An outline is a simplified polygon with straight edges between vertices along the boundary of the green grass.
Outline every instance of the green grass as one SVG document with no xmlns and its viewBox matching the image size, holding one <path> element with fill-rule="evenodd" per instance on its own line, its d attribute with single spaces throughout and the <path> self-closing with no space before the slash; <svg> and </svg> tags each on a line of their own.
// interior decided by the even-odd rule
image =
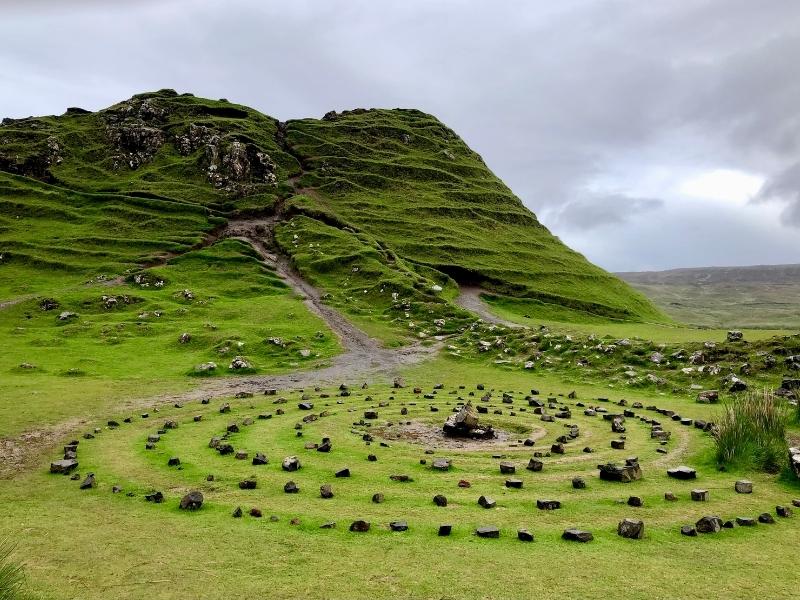
<svg viewBox="0 0 800 600">
<path fill-rule="evenodd" d="M 59 309 L 42 311 L 39 295 L 0 311 L 0 329 L 9 341 L 0 361 L 0 398 L 0 434 L 8 434 L 33 425 L 54 422 L 113 401 L 106 397 L 80 393 L 83 388 L 108 385 L 153 394 L 159 384 L 164 391 L 188 387 L 187 376 L 197 364 L 213 361 L 218 364 L 217 376 L 229 374 L 228 366 L 233 357 L 241 355 L 250 360 L 256 372 L 271 373 L 311 366 L 340 352 L 338 339 L 276 276 L 254 257 L 251 249 L 240 242 L 228 240 L 199 251 L 190 252 L 147 272 L 149 285 L 134 283 L 134 273 L 126 284 L 81 286 L 46 296 L 59 301 Z M 104 308 L 102 296 L 126 297 L 131 302 L 112 309 Z M 79 317 L 64 324 L 56 319 L 60 311 L 74 311 Z M 191 334 L 191 340 L 183 345 L 178 339 L 183 332 Z M 195 297 L 187 301 L 181 292 L 189 288 Z M 306 358 L 299 353 L 307 348 L 312 354 Z M 154 286 L 157 280 L 165 281 L 163 288 Z M 282 346 L 268 341 L 280 337 Z M 27 362 L 36 368 L 19 368 Z"/>
<path fill-rule="evenodd" d="M 662 456 L 644 423 L 630 417 L 625 451 L 611 451 L 609 422 L 585 415 L 575 402 L 599 403 L 599 397 L 671 408 L 687 418 L 720 419 L 721 407 L 695 404 L 691 384 L 716 385 L 716 379 L 682 373 L 685 357 L 657 367 L 648 360 L 652 352 L 692 351 L 710 336 L 720 344 L 712 359 L 727 371 L 752 361 L 751 384 L 773 386 L 784 371 L 764 368 L 764 354 L 799 353 L 798 339 L 747 331 L 748 343 L 724 344 L 722 332 L 678 327 L 632 289 L 560 244 L 457 136 L 434 118 L 411 110 L 357 112 L 331 119 L 280 123 L 247 107 L 161 90 L 98 112 L 9 121 L 0 128 L 0 432 L 4 452 L 31 445 L 25 469 L 0 482 L 0 537 L 17 541 L 32 593 L 41 598 L 310 597 L 429 598 L 602 597 L 619 588 L 629 598 L 742 596 L 789 597 L 795 594 L 791 548 L 800 527 L 796 519 L 689 540 L 677 528 L 708 513 L 730 517 L 759 514 L 800 495 L 796 482 L 734 463 L 726 473 L 717 470 L 713 438 L 645 410 L 636 413 L 659 417 L 674 434 Z M 175 397 L 200 397 L 209 379 L 192 375 L 198 363 L 217 362 L 216 377 L 228 377 L 231 358 L 245 356 L 256 374 L 284 373 L 326 365 L 341 349 L 336 337 L 244 242 L 214 238 L 227 219 L 276 214 L 275 244 L 334 307 L 389 347 L 444 334 L 442 355 L 402 371 L 409 387 L 392 391 L 387 374 L 341 399 L 334 385 L 282 391 L 288 403 L 273 406 L 271 396 L 174 404 Z M 391 431 L 401 419 L 437 428 L 461 398 L 478 400 L 477 382 L 495 391 L 488 420 L 517 439 L 547 429 L 534 450 L 544 450 L 565 431 L 562 422 L 543 424 L 522 399 L 533 387 L 571 407 L 582 434 L 563 458 L 549 457 L 541 474 L 523 470 L 532 449 L 518 445 L 468 451 L 452 447 L 425 454 L 426 445 L 391 439 L 384 448 L 376 429 L 359 423 L 365 407 L 380 403 L 378 423 Z M 461 283 L 491 289 L 490 307 L 505 318 L 551 330 L 487 327 L 453 303 Z M 258 467 L 207 448 L 229 423 L 267 412 L 276 414 L 229 436 L 236 448 L 267 452 L 271 464 Z M 78 482 L 46 472 L 62 443 L 78 437 L 80 473 L 95 472 L 99 487 L 79 491 Z M 646 477 L 628 486 L 598 481 L 596 464 L 633 455 L 640 457 Z M 622 540 L 615 533 L 619 518 L 640 515 L 648 533 L 641 542 Z M 525 489 L 506 490 L 494 454 L 500 451 L 516 463 Z M 586 546 L 561 542 L 561 530 L 572 525 L 591 529 L 597 539 Z M 207 502 L 197 514 L 178 510 L 179 498 L 189 489 L 202 489 Z M 305 413 L 296 408 L 304 392 L 328 415 L 294 429 Z M 664 470 L 683 462 L 699 469 L 697 482 L 669 481 Z M 485 522 L 502 527 L 501 540 L 478 540 L 471 532 Z M 439 456 L 453 458 L 453 471 L 438 474 L 419 461 Z M 144 443 L 168 418 L 180 421 L 149 451 Z M 735 495 L 732 482 L 744 475 L 756 483 L 753 496 Z M 281 458 L 298 454 L 304 466 L 296 475 L 280 471 Z M 261 507 L 266 518 L 230 518 L 238 505 Z M 537 497 L 563 500 L 563 509 L 547 513 L 534 508 Z M 691 503 L 687 493 L 699 485 L 712 491 L 708 505 Z M 372 521 L 372 532 L 359 536 L 346 530 L 355 517 Z M 303 448 L 328 434 L 334 441 L 330 455 Z M 514 539 L 517 527 L 529 527 L 538 541 L 525 545 Z M 499 507 L 488 512 L 475 504 L 480 494 L 495 496 Z M 595 348 L 624 337 L 633 342 L 608 354 Z M 260 486 L 246 493 L 236 483 L 255 472 Z M 407 518 L 410 532 L 390 533 L 387 523 Z M 164 505 L 145 503 L 143 493 L 163 490 Z M 412 392 L 441 382 L 433 401 Z M 284 495 L 283 484 L 292 478 L 302 487 L 299 495 Z M 645 498 L 639 510 L 620 503 L 633 493 Z M 452 521 L 454 535 L 440 539 L 435 528 Z M 334 499 L 318 498 L 322 483 L 334 485 Z M 128 138 L 140 135 L 150 142 L 135 152 Z M 587 490 L 571 489 L 575 474 L 587 478 Z M 352 478 L 333 479 L 334 469 L 350 466 Z M 663 385 L 641 383 L 648 371 L 665 380 Z M 500 403 L 500 390 L 514 391 L 514 405 Z M 433 506 L 434 493 L 447 494 L 448 508 Z M 106 422 L 127 417 L 133 422 L 112 430 Z M 393 473 L 410 474 L 413 483 L 392 482 Z M 495 343 L 490 352 L 477 352 L 481 339 Z M 663 501 L 666 489 L 679 493 L 679 502 Z M 637 384 L 620 374 L 631 367 L 637 371 Z M 166 467 L 170 456 L 181 457 L 181 469 Z M 360 436 L 369 430 L 377 440 L 367 447 Z M 716 577 L 708 577 L 707 560 L 713 554 Z M 369 502 L 377 491 L 387 494 L 383 504 Z M 232 402 L 231 414 L 218 413 L 222 401 Z M 184 140 L 205 126 L 199 143 Z M 330 518 L 338 523 L 332 531 L 318 528 Z M 468 490 L 455 485 L 461 477 L 473 482 Z M 61 311 L 75 312 L 76 318 L 58 321 Z M 59 305 L 43 311 L 44 299 Z"/>
<path fill-rule="evenodd" d="M 779 472 L 785 465 L 788 448 L 786 437 L 786 427 L 790 412 L 784 403 L 780 403 L 768 390 L 735 398 L 725 406 L 714 432 L 717 462 L 727 466 L 734 464 L 773 473 Z"/>
<path fill-rule="evenodd" d="M 767 265 L 765 266 L 680 269 L 659 272 L 621 273 L 621 277 L 647 296 L 666 313 L 679 321 L 707 327 L 772 328 L 800 328 L 800 265 Z"/>
<path fill-rule="evenodd" d="M 541 224 L 458 136 L 435 118 L 415 110 L 369 110 L 343 114 L 331 119 L 289 121 L 286 137 L 305 168 L 301 183 L 315 190 L 304 202 L 329 219 L 347 223 L 370 235 L 408 261 L 436 269 L 463 283 L 481 284 L 494 291 L 566 306 L 575 310 L 619 319 L 664 321 L 664 317 L 644 297 L 613 276 L 590 264 L 584 257 L 566 247 Z"/>
<path fill-rule="evenodd" d="M 567 386 L 557 378 L 509 373 L 442 360 L 406 371 L 406 382 L 430 392 L 434 381 L 446 384 L 433 401 L 379 384 L 340 399 L 333 387 L 312 393 L 316 413 L 326 409 L 333 414 L 304 425 L 299 439 L 294 426 L 307 412 L 296 409 L 301 393 L 286 391 L 287 404 L 274 405 L 270 396 L 243 400 L 215 399 L 208 407 L 192 402 L 180 409 L 164 408 L 156 415 L 102 433 L 79 444 L 80 472 L 95 471 L 99 487 L 85 492 L 66 477 L 46 474 L 44 466 L 19 478 L 19 485 L 0 487 L 0 499 L 11 517 L 0 522 L 0 535 L 29 531 L 21 540 L 32 587 L 42 598 L 105 597 L 112 593 L 132 597 L 222 597 L 263 594 L 265 562 L 269 566 L 270 597 L 323 595 L 327 597 L 453 597 L 457 581 L 459 597 L 528 598 L 533 588 L 540 597 L 598 597 L 612 586 L 623 586 L 629 598 L 648 598 L 654 593 L 690 597 L 739 594 L 748 589 L 779 599 L 794 594 L 786 548 L 797 534 L 800 521 L 793 519 L 691 539 L 680 535 L 677 528 L 710 513 L 729 518 L 769 512 L 800 493 L 797 487 L 773 475 L 732 469 L 723 473 L 716 469 L 711 436 L 668 420 L 664 427 L 673 432 L 666 458 L 659 454 L 645 424 L 628 418 L 627 451 L 610 450 L 612 435 L 608 421 L 583 415 L 574 402 L 596 403 L 597 387 L 577 386 L 577 400 L 566 400 Z M 440 449 L 432 456 L 423 454 L 428 446 L 391 440 L 391 448 L 368 445 L 350 431 L 366 407 L 375 406 L 380 415 L 374 426 L 397 421 L 402 405 L 410 410 L 403 419 L 439 425 L 458 396 L 466 398 L 479 382 L 495 390 L 491 404 L 505 414 L 484 416 L 497 427 L 525 431 L 544 426 L 548 433 L 531 447 L 476 450 Z M 565 430 L 561 422 L 546 424 L 526 410 L 522 395 L 532 387 L 571 405 L 582 434 L 561 457 L 545 458 L 545 470 L 534 474 L 523 469 L 532 450 L 545 449 Z M 280 407 L 287 413 L 246 426 L 229 438 L 237 449 L 266 452 L 271 464 L 256 467 L 207 448 L 208 439 L 223 432 L 228 424 Z M 628 485 L 599 481 L 596 464 L 632 455 L 639 455 L 645 478 Z M 682 415 L 707 418 L 720 410 L 646 392 L 625 397 L 680 411 Z M 646 538 L 636 542 L 617 538 L 616 523 L 624 517 L 639 517 L 646 522 Z M 523 490 L 506 490 L 493 453 L 505 453 L 525 483 Z M 516 571 L 512 577 L 486 578 L 485 569 L 501 572 L 511 564 L 543 564 L 557 555 L 560 569 Z M 573 525 L 593 531 L 596 540 L 585 546 L 560 541 L 560 531 Z M 202 489 L 206 502 L 198 513 L 185 513 L 176 504 L 187 489 Z M 686 463 L 698 469 L 698 480 L 682 482 L 666 478 L 665 468 Z M 154 451 L 144 450 L 144 441 L 167 419 L 176 419 L 180 426 L 164 435 Z M 501 540 L 480 540 L 471 534 L 480 523 L 501 526 Z M 441 455 L 453 459 L 453 470 L 443 474 L 418 463 Z M 333 450 L 329 455 L 302 448 L 306 441 L 319 441 L 324 434 L 333 437 Z M 230 514 L 234 507 L 261 507 L 265 518 L 232 519 Z M 282 457 L 296 453 L 304 466 L 296 474 L 280 471 Z M 545 513 L 534 508 L 537 498 L 561 499 L 563 509 Z M 754 481 L 753 495 L 735 494 L 732 482 L 744 476 Z M 689 501 L 689 489 L 708 488 L 712 497 L 706 505 Z M 371 521 L 372 531 L 359 535 L 346 530 L 356 517 Z M 161 505 L 146 503 L 142 495 L 154 489 L 162 490 L 168 499 Z M 526 527 L 536 535 L 534 544 L 521 544 L 515 537 L 517 527 Z M 711 580 L 699 565 L 713 551 L 717 576 Z M 410 531 L 392 534 L 386 526 L 394 519 L 408 519 Z M 480 494 L 494 496 L 499 507 L 488 511 L 476 505 Z M 452 537 L 438 539 L 435 528 L 446 521 L 455 525 Z M 575 575 L 588 560 L 602 569 L 588 578 Z M 255 473 L 258 489 L 241 491 L 237 482 Z M 327 501 L 318 497 L 321 483 L 332 483 L 335 497 Z M 302 488 L 298 495 L 283 494 L 283 484 L 291 478 Z M 587 480 L 587 490 L 572 490 L 569 481 L 578 474 Z M 630 495 L 642 496 L 645 506 L 633 509 L 622 503 Z M 447 508 L 435 507 L 430 498 L 443 492 L 450 502 Z M 629 577 L 632 563 L 648 571 L 647 579 Z M 514 391 L 514 406 L 500 403 L 500 390 Z M 349 479 L 335 479 L 332 472 L 347 465 L 353 473 Z M 411 474 L 413 483 L 391 482 L 389 474 Z M 232 413 L 221 415 L 217 409 L 222 401 L 232 402 Z M 662 495 L 669 489 L 679 496 L 678 502 L 666 502 Z M 181 469 L 166 466 L 170 456 L 181 457 Z M 378 490 L 387 496 L 381 505 L 369 501 Z M 119 409 L 105 416 L 119 419 L 132 413 Z M 455 485 L 462 477 L 473 483 L 468 490 Z M 189 566 L 181 559 L 189 548 L 194 558 Z M 331 519 L 337 527 L 326 531 L 318 526 Z M 584 444 L 595 447 L 595 454 L 582 454 Z M 752 570 L 771 576 L 753 581 Z M 64 586 L 63 569 L 75 573 Z M 367 452 L 378 454 L 378 462 L 366 461 Z M 111 494 L 111 485 L 122 485 L 123 493 Z M 437 560 L 419 563 L 433 551 Z M 84 549 L 79 553 L 65 551 L 76 545 Z M 85 423 L 84 430 L 105 422 Z M 464 569 L 464 562 L 482 567 Z"/>
<path fill-rule="evenodd" d="M 12 554 L 14 550 L 14 546 L 8 542 L 0 542 L 0 600 L 20 600 L 23 598 L 24 574 L 21 565 L 17 564 L 12 558 Z"/>
</svg>

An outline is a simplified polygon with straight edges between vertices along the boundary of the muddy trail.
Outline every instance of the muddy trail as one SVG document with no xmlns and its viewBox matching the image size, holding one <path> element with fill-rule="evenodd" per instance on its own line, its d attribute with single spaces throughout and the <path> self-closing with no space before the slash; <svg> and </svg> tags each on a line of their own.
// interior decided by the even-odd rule
<svg viewBox="0 0 800 600">
<path fill-rule="evenodd" d="M 352 385 L 363 382 L 390 383 L 402 367 L 421 362 L 436 355 L 442 345 L 442 341 L 417 342 L 401 348 L 386 348 L 353 324 L 340 313 L 323 302 L 319 290 L 304 280 L 292 266 L 288 258 L 278 252 L 274 243 L 274 228 L 280 216 L 233 219 L 204 240 L 201 246 L 206 247 L 223 239 L 235 239 L 249 244 L 269 268 L 273 269 L 314 314 L 318 315 L 337 336 L 343 349 L 341 353 L 317 368 L 276 375 L 256 375 L 216 378 L 202 381 L 192 388 L 183 392 L 123 400 L 113 408 L 115 414 L 141 410 L 151 410 L 161 405 L 217 397 L 229 397 L 241 392 L 260 394 L 267 388 L 290 389 L 346 383 Z M 86 416 L 28 431 L 16 436 L 0 439 L 0 479 L 10 478 L 42 461 L 45 454 L 92 421 L 95 416 Z"/>
<path fill-rule="evenodd" d="M 524 326 L 501 318 L 492 313 L 480 297 L 481 293 L 488 293 L 482 287 L 461 285 L 459 295 L 454 302 L 463 308 L 477 315 L 485 322 L 497 325 L 501 325 L 512 328 L 523 328 Z"/>
</svg>

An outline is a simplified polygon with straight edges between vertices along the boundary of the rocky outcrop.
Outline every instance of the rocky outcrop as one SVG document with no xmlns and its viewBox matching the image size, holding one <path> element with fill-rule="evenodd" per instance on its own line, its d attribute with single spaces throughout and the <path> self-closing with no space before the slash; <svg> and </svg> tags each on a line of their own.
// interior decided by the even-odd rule
<svg viewBox="0 0 800 600">
<path fill-rule="evenodd" d="M 208 181 L 217 188 L 235 195 L 245 195 L 254 191 L 254 187 L 259 184 L 273 186 L 277 185 L 276 166 L 271 157 L 254 144 L 242 140 L 209 127 L 192 123 L 186 133 L 176 136 L 175 145 L 182 155 L 187 156 L 199 150 L 203 150 L 202 162 Z"/>
<path fill-rule="evenodd" d="M 166 136 L 160 125 L 167 115 L 167 110 L 161 107 L 151 98 L 140 99 L 134 98 L 106 111 L 103 116 L 106 124 L 106 134 L 109 141 L 118 153 L 111 156 L 112 169 L 118 170 L 123 168 L 136 169 L 151 160 L 166 141 Z"/>
<path fill-rule="evenodd" d="M 476 439 L 493 439 L 495 435 L 491 425 L 479 426 L 477 413 L 471 403 L 468 402 L 459 409 L 458 412 L 448 417 L 443 426 L 443 431 L 446 436 Z"/>
</svg>

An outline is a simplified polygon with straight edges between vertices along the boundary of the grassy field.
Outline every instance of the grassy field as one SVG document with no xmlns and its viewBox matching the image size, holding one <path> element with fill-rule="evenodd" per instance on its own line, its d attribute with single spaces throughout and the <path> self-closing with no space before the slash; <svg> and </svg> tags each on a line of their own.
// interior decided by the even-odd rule
<svg viewBox="0 0 800 600">
<path fill-rule="evenodd" d="M 297 438 L 295 424 L 310 413 L 296 408 L 302 392 L 286 391 L 287 404 L 274 405 L 271 395 L 242 400 L 222 399 L 163 409 L 146 420 L 132 412 L 112 413 L 118 419 L 131 415 L 133 422 L 112 430 L 99 421 L 102 432 L 78 445 L 79 471 L 96 473 L 96 489 L 78 490 L 78 481 L 46 473 L 45 465 L 0 488 L 0 498 L 7 511 L 0 532 L 18 539 L 33 591 L 43 598 L 146 597 L 246 597 L 266 593 L 275 598 L 302 596 L 444 598 L 457 597 L 524 598 L 534 589 L 539 597 L 600 597 L 611 589 L 623 589 L 627 597 L 644 598 L 659 594 L 683 597 L 744 597 L 753 593 L 789 598 L 794 592 L 790 546 L 800 526 L 794 518 L 687 539 L 677 529 L 709 513 L 729 518 L 766 513 L 800 495 L 800 488 L 779 476 L 717 471 L 709 435 L 668 420 L 664 425 L 673 435 L 662 456 L 646 425 L 629 417 L 625 451 L 610 450 L 610 422 L 584 415 L 574 403 L 598 404 L 594 387 L 577 387 L 577 399 L 564 398 L 573 389 L 552 378 L 505 373 L 442 359 L 404 373 L 408 382 L 431 394 L 434 383 L 446 383 L 433 400 L 378 384 L 342 397 L 334 387 L 311 393 L 315 415 L 324 409 L 331 413 L 303 426 Z M 494 389 L 487 421 L 511 433 L 510 444 L 474 449 L 437 448 L 432 456 L 423 452 L 435 445 L 394 439 L 401 406 L 409 410 L 401 419 L 438 427 L 460 397 L 478 399 L 477 382 Z M 565 430 L 563 422 L 541 423 L 523 399 L 532 386 L 570 408 L 581 435 L 561 455 L 544 458 L 544 470 L 533 473 L 524 468 L 533 451 L 546 450 Z M 270 464 L 258 467 L 208 448 L 208 440 L 233 423 L 267 412 L 275 416 L 246 426 L 228 439 L 237 450 L 266 452 Z M 645 478 L 629 484 L 599 481 L 595 465 L 638 455 Z M 718 409 L 646 394 L 625 397 L 680 411 L 682 416 L 708 418 Z M 645 521 L 645 539 L 625 540 L 616 535 L 617 522 L 627 516 Z M 506 489 L 494 453 L 515 464 L 524 489 Z M 585 545 L 561 541 L 560 534 L 566 526 L 592 530 L 595 540 Z M 198 512 L 180 511 L 179 498 L 192 488 L 203 491 L 205 503 Z M 697 468 L 698 480 L 683 482 L 667 478 L 665 469 L 681 464 Z M 179 422 L 150 450 L 144 450 L 145 440 L 168 419 Z M 487 523 L 501 528 L 500 540 L 476 539 L 474 528 Z M 327 454 L 304 449 L 305 441 L 319 442 L 330 435 L 334 448 Z M 295 473 L 282 472 L 279 462 L 287 455 L 298 455 L 303 466 Z M 755 482 L 753 495 L 735 494 L 732 483 L 745 476 Z M 564 503 L 559 511 L 536 510 L 536 499 L 556 499 Z M 380 414 L 371 427 L 353 426 L 371 406 Z M 372 522 L 369 533 L 351 533 L 346 529 L 354 518 Z M 708 503 L 691 502 L 688 492 L 696 487 L 710 490 Z M 432 471 L 429 464 L 437 457 L 453 459 L 449 472 Z M 517 527 L 527 527 L 537 538 L 531 545 L 515 540 Z M 144 501 L 144 493 L 161 490 L 167 498 L 160 506 Z M 239 490 L 237 482 L 254 474 L 259 484 L 256 490 Z M 483 509 L 476 503 L 480 494 L 496 498 L 497 508 Z M 389 521 L 408 520 L 408 532 L 390 532 Z M 709 578 L 703 565 L 711 553 L 719 577 Z M 435 533 L 442 522 L 454 525 L 451 537 L 439 538 Z M 334 499 L 321 499 L 318 488 L 327 482 L 333 485 Z M 545 430 L 532 449 L 516 441 Z M 436 507 L 431 499 L 437 492 L 448 496 L 448 507 Z M 299 485 L 299 494 L 284 494 L 283 485 L 291 479 Z M 624 503 L 631 494 L 642 497 L 644 505 L 635 509 Z M 574 475 L 586 479 L 586 490 L 571 489 Z M 500 390 L 513 392 L 513 405 L 500 403 Z M 389 480 L 391 474 L 408 474 L 414 481 L 402 483 Z M 349 466 L 351 478 L 334 478 L 334 471 Z M 360 432 L 373 432 L 376 441 L 367 447 Z M 261 507 L 264 518 L 249 517 L 248 509 Z M 230 517 L 237 505 L 246 511 L 241 520 Z M 382 504 L 369 500 L 376 491 L 386 494 Z M 173 455 L 181 458 L 180 468 L 166 466 Z M 222 401 L 232 403 L 231 413 L 219 413 Z M 664 501 L 664 491 L 675 492 L 677 502 Z M 459 479 L 470 480 L 472 488 L 458 488 Z M 335 529 L 319 529 L 326 521 L 336 521 Z M 557 560 L 559 569 L 537 568 Z M 596 449 L 592 455 L 580 451 L 586 444 Z M 384 434 L 391 447 L 378 446 Z M 487 571 L 509 575 L 487 577 Z"/>
<path fill-rule="evenodd" d="M 240 105 L 161 90 L 91 114 L 72 108 L 63 116 L 4 121 L 0 129 L 0 345 L 0 538 L 15 541 L 31 594 L 38 598 L 465 598 L 750 597 L 796 597 L 793 549 L 800 521 L 791 518 L 689 539 L 678 528 L 708 514 L 754 517 L 800 497 L 800 488 L 790 475 L 718 468 L 711 435 L 646 408 L 655 405 L 692 419 L 717 419 L 722 407 L 695 403 L 697 389 L 720 388 L 723 401 L 731 398 L 722 378 L 737 373 L 753 388 L 775 388 L 792 367 L 785 359 L 800 352 L 800 338 L 793 329 L 746 330 L 744 342 L 726 342 L 724 330 L 687 328 L 665 316 L 642 295 L 570 250 L 550 234 L 454 133 L 433 117 L 413 110 L 370 110 L 283 123 Z M 438 437 L 443 420 L 465 399 L 488 409 L 481 417 L 508 437 L 486 446 L 454 447 Z M 622 398 L 636 415 L 626 419 L 625 450 L 613 450 L 610 421 L 584 414 L 581 403 L 620 412 Z M 483 323 L 458 303 L 465 286 L 482 286 L 488 309 L 523 329 Z M 631 484 L 601 482 L 596 465 L 638 456 L 645 477 Z M 547 453 L 569 424 L 580 430 L 563 455 L 545 456 L 541 473 L 524 469 L 533 452 Z M 72 439 L 78 440 L 78 480 L 47 471 Z M 572 411 L 571 417 L 544 422 L 525 398 L 530 395 Z M 234 423 L 240 428 L 226 439 L 248 457 L 222 456 L 208 443 Z M 380 343 L 348 338 L 325 304 L 334 308 Z M 617 537 L 617 522 L 627 516 L 645 521 L 644 540 Z M 497 454 L 514 463 L 523 489 L 506 488 Z M 568 543 L 559 537 L 566 527 L 583 527 L 595 535 L 589 544 Z M 665 469 L 684 463 L 698 469 L 696 481 L 669 480 Z M 205 502 L 199 511 L 180 510 L 179 501 L 188 490 L 202 490 Z M 661 447 L 639 416 L 661 421 L 672 437 Z M 500 539 L 481 539 L 472 534 L 480 524 L 500 527 Z M 291 290 L 307 293 L 289 266 L 320 292 L 307 301 Z M 733 484 L 744 477 L 755 482 L 752 495 L 735 494 Z M 280 461 L 298 455 L 302 469 L 285 473 Z M 367 534 L 347 531 L 355 518 L 372 523 Z M 694 487 L 710 490 L 708 503 L 689 500 Z M 536 500 L 561 500 L 559 510 L 539 510 Z M 447 473 L 431 469 L 433 459 L 452 459 Z M 331 437 L 331 453 L 305 447 Z M 517 528 L 528 528 L 537 541 L 517 541 Z M 409 531 L 392 532 L 388 523 L 406 519 Z M 78 488 L 89 472 L 96 475 L 96 488 Z M 476 504 L 482 494 L 498 501 L 491 510 Z M 257 489 L 240 489 L 239 481 L 255 475 Z M 159 505 L 143 498 L 157 489 L 166 497 Z M 270 457 L 266 466 L 250 463 L 256 451 Z M 320 498 L 323 484 L 332 484 L 334 498 Z M 436 535 L 443 523 L 453 524 L 452 536 Z M 297 495 L 283 492 L 290 479 L 301 488 Z M 406 379 L 402 390 L 389 387 L 395 375 Z M 641 508 L 625 503 L 632 494 L 644 499 Z M 446 495 L 447 507 L 433 505 L 434 494 Z M 585 478 L 586 489 L 572 489 L 575 476 Z M 703 371 L 688 361 L 700 351 Z M 800 438 L 794 421 L 788 437 Z M 160 430 L 154 449 L 145 445 Z M 347 466 L 351 477 L 333 476 Z"/>
<path fill-rule="evenodd" d="M 686 269 L 659 272 L 621 273 L 621 277 L 647 296 L 666 313 L 678 321 L 705 327 L 785 328 L 800 329 L 800 265 L 766 265 L 768 266 Z"/>
<path fill-rule="evenodd" d="M 546 326 L 558 331 L 586 335 L 596 334 L 603 336 L 608 335 L 620 338 L 633 337 L 650 340 L 659 343 L 701 342 L 708 341 L 720 342 L 725 340 L 727 332 L 736 325 L 729 328 L 702 326 L 692 326 L 676 321 L 668 323 L 610 321 L 606 319 L 587 317 L 583 315 L 567 314 L 557 307 L 545 307 L 538 303 L 485 293 L 482 298 L 496 315 L 510 322 L 531 327 Z M 745 332 L 747 340 L 757 341 L 795 333 L 799 330 L 793 325 L 793 321 L 780 319 L 774 328 L 747 328 Z"/>
<path fill-rule="evenodd" d="M 187 388 L 197 365 L 214 361 L 218 367 L 211 375 L 229 374 L 229 364 L 235 356 L 246 356 L 254 373 L 275 373 L 312 365 L 339 353 L 339 343 L 323 321 L 314 316 L 277 276 L 252 256 L 249 247 L 230 239 L 204 250 L 192 251 L 147 272 L 151 285 L 123 282 L 112 285 L 95 284 L 53 289 L 45 298 L 59 302 L 58 309 L 41 310 L 41 294 L 0 311 L 0 329 L 8 342 L 0 360 L 0 369 L 4 374 L 0 386 L 0 435 L 7 435 L 38 425 L 57 423 L 69 417 L 85 416 L 101 406 L 110 407 L 117 401 L 114 394 L 100 393 L 105 386 L 129 396 Z M 61 322 L 58 315 L 67 310 L 77 316 Z M 112 308 L 103 297 L 120 299 Z M 179 339 L 186 332 L 191 338 L 183 344 Z M 191 290 L 191 299 L 185 297 L 183 290 Z M 166 282 L 161 287 L 154 286 L 155 281 Z M 280 345 L 269 340 L 281 339 Z M 308 357 L 300 353 L 309 349 Z"/>
</svg>

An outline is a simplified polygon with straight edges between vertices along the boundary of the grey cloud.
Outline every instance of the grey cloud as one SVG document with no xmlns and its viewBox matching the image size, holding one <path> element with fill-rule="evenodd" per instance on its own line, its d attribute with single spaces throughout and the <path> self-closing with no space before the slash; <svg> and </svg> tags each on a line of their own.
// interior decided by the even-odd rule
<svg viewBox="0 0 800 600">
<path fill-rule="evenodd" d="M 784 223 L 796 227 L 800 227 L 800 161 L 793 164 L 766 182 L 755 199 L 755 203 L 772 202 L 782 203 L 784 207 L 781 213 L 781 218 Z"/>
<path fill-rule="evenodd" d="M 554 223 L 557 228 L 567 228 L 585 230 L 591 230 L 605 225 L 625 223 L 637 215 L 656 210 L 664 206 L 664 200 L 658 199 L 629 197 L 621 194 L 607 194 L 586 196 L 576 199 L 567 201 L 558 208 L 553 218 Z"/>
</svg>

